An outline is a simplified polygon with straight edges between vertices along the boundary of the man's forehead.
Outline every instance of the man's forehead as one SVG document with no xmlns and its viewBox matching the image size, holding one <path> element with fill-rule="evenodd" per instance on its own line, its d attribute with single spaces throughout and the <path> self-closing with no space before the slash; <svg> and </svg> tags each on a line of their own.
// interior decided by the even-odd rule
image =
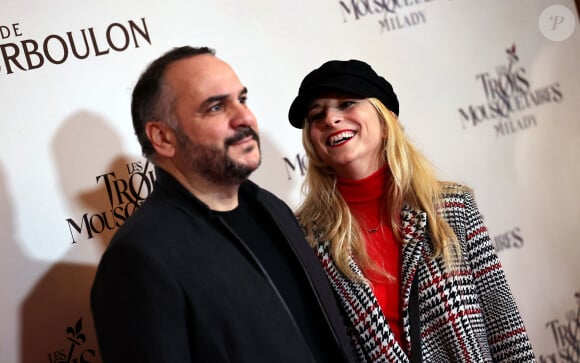
<svg viewBox="0 0 580 363">
<path fill-rule="evenodd" d="M 216 93 L 220 94 L 225 93 L 237 93 L 241 91 L 243 87 L 235 72 L 228 64 L 217 58 L 211 55 L 199 55 L 174 62 L 167 70 L 166 76 L 168 81 L 178 90 L 184 91 L 188 93 Z"/>
<path fill-rule="evenodd" d="M 210 54 L 201 54 L 199 55 L 194 55 L 174 61 L 168 66 L 167 73 L 171 74 L 176 72 L 180 73 L 197 74 L 201 74 L 205 73 L 209 69 L 214 69 L 220 68 L 224 69 L 229 67 L 225 62 L 218 58 Z"/>
</svg>

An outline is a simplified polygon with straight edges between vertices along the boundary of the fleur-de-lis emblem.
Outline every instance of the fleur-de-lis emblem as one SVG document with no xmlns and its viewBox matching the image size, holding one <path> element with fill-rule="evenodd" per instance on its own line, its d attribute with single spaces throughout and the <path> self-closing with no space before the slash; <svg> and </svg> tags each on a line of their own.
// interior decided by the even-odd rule
<svg viewBox="0 0 580 363">
<path fill-rule="evenodd" d="M 510 63 L 519 61 L 519 58 L 516 53 L 516 46 L 514 43 L 510 48 L 506 49 L 506 53 L 508 54 L 508 59 L 510 62 Z"/>
<path fill-rule="evenodd" d="M 80 345 L 86 341 L 86 337 L 82 332 L 81 334 L 82 328 L 82 318 L 80 318 L 77 322 L 74 327 L 67 327 L 66 332 L 68 336 L 68 340 L 70 340 L 73 344 Z"/>
<path fill-rule="evenodd" d="M 519 58 L 516 54 L 516 46 L 514 42 L 510 48 L 506 49 L 506 53 L 508 54 L 508 60 L 509 62 L 508 67 L 507 74 L 511 74 L 512 65 L 517 62 L 519 61 Z"/>
</svg>

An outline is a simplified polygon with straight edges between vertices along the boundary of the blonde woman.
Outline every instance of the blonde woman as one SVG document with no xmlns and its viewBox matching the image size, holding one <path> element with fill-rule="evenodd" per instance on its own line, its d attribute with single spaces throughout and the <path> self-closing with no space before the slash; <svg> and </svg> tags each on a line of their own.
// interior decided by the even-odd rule
<svg viewBox="0 0 580 363">
<path fill-rule="evenodd" d="M 302 139 L 309 161 L 304 188 L 305 200 L 296 213 L 308 240 L 313 247 L 339 299 L 355 353 L 361 362 L 533 362 L 534 356 L 526 331 L 502 269 L 470 190 L 460 185 L 437 180 L 429 163 L 410 143 L 398 121 L 399 103 L 391 84 L 363 61 L 328 61 L 307 75 L 302 82 L 297 96 L 289 110 L 290 124 L 302 130 Z"/>
</svg>

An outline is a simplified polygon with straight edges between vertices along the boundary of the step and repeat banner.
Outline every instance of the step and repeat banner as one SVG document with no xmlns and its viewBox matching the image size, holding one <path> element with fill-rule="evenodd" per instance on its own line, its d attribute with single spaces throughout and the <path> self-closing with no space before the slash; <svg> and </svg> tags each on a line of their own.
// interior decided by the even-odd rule
<svg viewBox="0 0 580 363">
<path fill-rule="evenodd" d="M 525 322 L 539 362 L 580 362 L 580 353 L 580 118 L 578 110 L 580 103 L 580 35 L 577 6 L 573 0 L 305 0 L 291 1 L 229 0 L 103 1 L 99 2 L 19 0 L 4 4 L 0 15 L 0 233 L 1 239 L 0 362 L 47 363 L 65 362 L 86 363 L 101 362 L 89 305 L 89 293 L 97 264 L 113 233 L 138 207 L 151 191 L 155 176 L 152 165 L 141 156 L 130 119 L 130 95 L 137 78 L 148 63 L 172 47 L 186 45 L 214 47 L 218 56 L 231 64 L 249 90 L 249 104 L 257 116 L 262 138 L 263 164 L 251 178 L 283 199 L 293 208 L 298 207 L 306 162 L 299 131 L 287 124 L 287 110 L 304 75 L 327 60 L 356 58 L 366 61 L 393 84 L 400 101 L 400 120 L 413 141 L 434 163 L 442 179 L 457 181 L 472 187 Z"/>
</svg>

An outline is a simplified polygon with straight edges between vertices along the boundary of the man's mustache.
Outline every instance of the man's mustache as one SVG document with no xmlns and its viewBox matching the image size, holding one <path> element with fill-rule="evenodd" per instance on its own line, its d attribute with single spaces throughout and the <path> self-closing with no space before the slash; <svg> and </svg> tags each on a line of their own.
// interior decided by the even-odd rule
<svg viewBox="0 0 580 363">
<path fill-rule="evenodd" d="M 226 146 L 230 146 L 235 143 L 249 136 L 250 136 L 259 143 L 260 142 L 259 137 L 255 130 L 254 130 L 250 127 L 244 126 L 238 128 L 233 136 L 225 140 L 225 144 Z"/>
</svg>

